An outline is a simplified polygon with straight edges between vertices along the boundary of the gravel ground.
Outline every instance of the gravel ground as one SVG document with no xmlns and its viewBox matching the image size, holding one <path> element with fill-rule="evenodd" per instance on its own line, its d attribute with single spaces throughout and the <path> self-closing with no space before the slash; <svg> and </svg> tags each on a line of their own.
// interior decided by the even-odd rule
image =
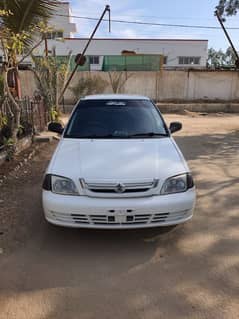
<svg viewBox="0 0 239 319">
<path fill-rule="evenodd" d="M 105 318 L 140 318 L 144 319 L 175 318 L 195 318 L 239 319 L 239 199 L 238 195 L 239 183 L 239 115 L 229 115 L 189 116 L 172 114 L 165 116 L 167 122 L 178 120 L 183 123 L 184 129 L 175 135 L 175 139 L 181 148 L 194 174 L 198 196 L 194 219 L 186 224 L 172 228 L 165 228 L 131 231 L 102 231 L 58 228 L 47 224 L 43 219 L 41 204 L 41 184 L 44 171 L 57 142 L 43 145 L 30 162 L 25 162 L 21 168 L 10 175 L 7 171 L 13 169 L 13 164 L 6 165 L 4 174 L 9 176 L 0 187 L 0 319 L 8 319 L 79 318 L 84 319 Z"/>
</svg>

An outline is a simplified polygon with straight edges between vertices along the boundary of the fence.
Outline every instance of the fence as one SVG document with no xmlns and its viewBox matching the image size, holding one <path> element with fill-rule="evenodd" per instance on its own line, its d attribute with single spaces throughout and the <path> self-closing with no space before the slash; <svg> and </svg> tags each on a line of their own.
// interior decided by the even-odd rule
<svg viewBox="0 0 239 319">
<path fill-rule="evenodd" d="M 175 102 L 182 101 L 196 101 L 215 102 L 226 101 L 230 102 L 239 100 L 239 71 L 210 71 L 202 70 L 174 71 L 164 70 L 160 72 L 114 72 L 116 77 L 123 73 L 121 78 L 124 82 L 119 93 L 145 95 L 156 101 L 171 101 Z M 108 72 L 96 71 L 92 72 L 77 72 L 73 78 L 70 86 L 76 86 L 79 80 L 91 76 L 97 76 L 108 83 L 103 93 L 110 94 L 113 92 Z M 33 75 L 30 71 L 21 71 L 20 73 L 23 95 L 30 95 L 37 89 Z M 65 92 L 65 104 L 68 105 L 74 104 L 74 97 L 69 89 Z"/>
<path fill-rule="evenodd" d="M 29 97 L 25 97 L 19 101 L 20 109 L 20 126 L 18 134 L 18 138 L 20 139 L 26 136 L 32 135 L 44 130 L 48 121 L 48 113 L 44 105 L 42 98 L 38 97 L 31 99 Z M 2 102 L 0 106 L 0 150 L 6 144 L 8 139 L 11 138 L 13 128 L 15 123 L 14 108 L 11 101 L 7 97 Z"/>
<path fill-rule="evenodd" d="M 21 109 L 21 123 L 24 128 L 24 123 L 31 126 L 31 133 L 36 133 L 44 130 L 46 126 L 48 119 L 48 113 L 44 105 L 43 101 L 41 97 L 38 97 L 31 99 L 28 97 L 26 97 L 20 101 Z"/>
<path fill-rule="evenodd" d="M 131 56 L 106 56 L 105 55 L 103 64 L 102 71 L 152 71 L 159 71 L 162 65 L 163 61 L 160 60 L 163 59 L 163 56 L 157 55 L 133 55 Z"/>
<path fill-rule="evenodd" d="M 163 65 L 164 59 L 162 55 L 131 55 L 133 56 L 127 55 L 115 55 L 113 56 L 109 55 L 107 56 L 101 56 L 99 60 L 99 70 L 107 72 L 108 71 L 159 71 Z M 90 56 L 86 56 L 86 63 L 82 66 L 78 66 L 77 71 L 90 71 L 91 69 Z M 51 59 L 55 60 L 58 66 L 62 64 L 67 64 L 69 58 L 65 56 L 58 56 L 56 57 L 51 57 Z M 71 56 L 69 62 L 70 71 L 74 70 L 75 64 L 75 56 Z M 41 57 L 37 57 L 36 60 L 40 60 L 44 58 Z"/>
<path fill-rule="evenodd" d="M 56 57 L 52 57 L 48 58 L 55 62 L 58 67 L 59 67 L 62 65 L 67 65 L 69 62 L 69 68 L 71 72 L 75 67 L 75 56 L 71 56 L 69 59 L 67 56 L 58 56 Z M 82 66 L 78 66 L 77 71 L 90 71 L 90 57 L 88 56 L 86 56 L 86 61 L 84 65 Z M 44 58 L 39 56 L 35 58 L 37 63 L 40 63 Z M 39 67 L 36 63 L 36 69 L 40 68 Z"/>
</svg>

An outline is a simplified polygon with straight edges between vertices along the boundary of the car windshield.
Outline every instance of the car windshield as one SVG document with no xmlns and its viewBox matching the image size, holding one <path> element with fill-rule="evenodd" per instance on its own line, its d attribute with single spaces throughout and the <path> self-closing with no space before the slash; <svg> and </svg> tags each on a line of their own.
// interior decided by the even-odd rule
<svg viewBox="0 0 239 319">
<path fill-rule="evenodd" d="M 159 112 L 150 100 L 81 100 L 70 120 L 65 132 L 64 137 L 69 138 L 132 138 L 158 138 L 168 136 L 168 132 Z"/>
</svg>

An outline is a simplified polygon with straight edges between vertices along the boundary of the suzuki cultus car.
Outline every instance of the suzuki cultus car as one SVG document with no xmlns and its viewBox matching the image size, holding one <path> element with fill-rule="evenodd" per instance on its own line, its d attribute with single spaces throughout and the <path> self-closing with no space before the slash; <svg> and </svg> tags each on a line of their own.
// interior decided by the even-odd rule
<svg viewBox="0 0 239 319">
<path fill-rule="evenodd" d="M 192 218 L 195 202 L 195 188 L 191 173 L 182 154 L 171 135 L 182 128 L 181 122 L 172 122 L 168 128 L 161 114 L 158 109 L 149 98 L 140 96 L 116 95 L 96 95 L 82 98 L 76 106 L 65 129 L 58 123 L 49 123 L 49 130 L 63 134 L 48 167 L 43 181 L 43 206 L 46 220 L 50 223 L 63 226 L 114 229 L 123 229 L 153 227 L 173 225 L 185 222 Z"/>
</svg>

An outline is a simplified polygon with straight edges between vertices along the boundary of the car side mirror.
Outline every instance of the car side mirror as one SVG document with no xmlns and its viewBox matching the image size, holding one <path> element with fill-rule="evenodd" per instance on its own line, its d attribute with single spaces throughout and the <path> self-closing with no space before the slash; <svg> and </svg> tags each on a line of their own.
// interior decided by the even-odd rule
<svg viewBox="0 0 239 319">
<path fill-rule="evenodd" d="M 177 132 L 178 131 L 182 129 L 182 123 L 178 122 L 173 122 L 169 124 L 171 125 L 170 126 L 169 129 L 171 133 Z"/>
<path fill-rule="evenodd" d="M 48 126 L 48 129 L 49 131 L 57 133 L 62 134 L 64 129 L 62 125 L 63 124 L 61 124 L 57 122 L 50 122 Z"/>
</svg>

